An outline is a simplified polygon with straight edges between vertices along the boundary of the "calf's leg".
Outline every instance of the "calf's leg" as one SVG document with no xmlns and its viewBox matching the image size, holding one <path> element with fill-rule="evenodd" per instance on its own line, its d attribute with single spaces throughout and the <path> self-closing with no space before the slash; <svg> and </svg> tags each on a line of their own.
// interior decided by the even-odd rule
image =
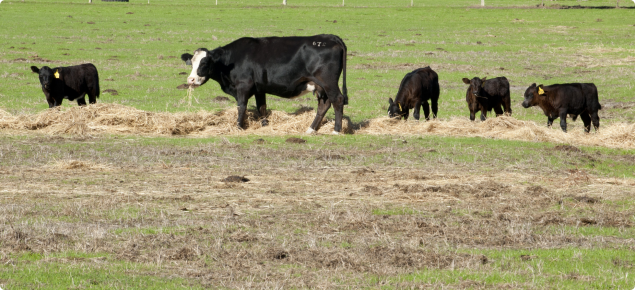
<svg viewBox="0 0 635 290">
<path fill-rule="evenodd" d="M 481 111 L 481 115 L 480 117 L 481 121 L 485 121 L 487 117 L 487 110 L 483 109 Z"/>
<path fill-rule="evenodd" d="M 562 129 L 566 134 L 567 131 L 567 125 L 566 121 L 567 115 L 567 110 L 565 109 L 560 109 L 559 113 L 560 121 L 560 125 Z"/>
<path fill-rule="evenodd" d="M 415 103 L 415 104 L 413 112 L 413 117 L 417 120 L 421 119 L 420 118 L 420 111 L 422 103 L 421 100 L 420 100 Z M 428 113 L 425 108 L 425 105 L 424 108 L 424 113 L 427 120 L 428 114 Z M 427 106 L 427 103 L 426 104 Z"/>
<path fill-rule="evenodd" d="M 596 132 L 599 130 L 600 122 L 599 116 L 597 111 L 593 112 L 590 115 L 594 128 Z"/>
<path fill-rule="evenodd" d="M 429 120 L 430 111 L 430 107 L 428 101 L 426 100 L 427 101 L 423 101 L 422 104 L 425 117 L 426 120 Z M 436 114 L 433 114 L 434 117 L 436 117 Z M 418 119 L 417 117 L 416 119 Z"/>
<path fill-rule="evenodd" d="M 263 94 L 256 93 L 258 94 L 255 94 L 256 102 L 257 109 L 261 118 L 262 118 L 261 122 L 262 126 L 266 126 L 268 125 L 268 121 L 266 118 L 266 96 L 263 92 Z"/>
<path fill-rule="evenodd" d="M 437 118 L 438 108 L 438 98 L 431 98 L 431 107 L 434 120 L 435 119 Z M 428 119 L 428 117 L 426 114 L 426 119 Z M 427 102 L 426 103 L 427 105 Z"/>
<path fill-rule="evenodd" d="M 495 108 L 493 108 L 497 117 L 503 115 L 503 110 L 500 104 L 498 104 L 493 107 Z"/>
<path fill-rule="evenodd" d="M 78 99 L 77 97 L 77 102 L 79 106 L 86 106 L 85 95 L 86 94 L 82 94 Z"/>
<path fill-rule="evenodd" d="M 582 112 L 580 115 L 584 125 L 584 129 L 585 133 L 589 133 L 590 132 L 591 120 L 591 116 L 587 113 L 589 112 Z"/>
<path fill-rule="evenodd" d="M 555 119 L 556 118 L 548 117 L 548 122 L 547 126 L 550 127 L 552 127 L 553 122 Z"/>
</svg>

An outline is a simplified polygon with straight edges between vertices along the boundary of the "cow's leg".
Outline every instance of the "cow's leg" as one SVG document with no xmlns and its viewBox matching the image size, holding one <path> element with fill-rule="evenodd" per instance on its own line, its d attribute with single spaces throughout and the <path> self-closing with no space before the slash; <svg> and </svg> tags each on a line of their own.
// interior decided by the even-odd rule
<svg viewBox="0 0 635 290">
<path fill-rule="evenodd" d="M 438 108 L 438 98 L 432 98 L 431 101 L 432 116 L 435 120 L 437 118 Z M 428 116 L 426 114 L 426 120 L 428 120 Z"/>
<path fill-rule="evenodd" d="M 547 125 L 549 128 L 552 127 L 553 121 L 556 119 L 549 116 L 548 117 L 548 123 Z"/>
<path fill-rule="evenodd" d="M 333 101 L 332 102 L 335 113 L 335 121 L 334 130 L 332 133 L 336 135 L 340 133 L 342 129 L 343 113 L 344 101 L 344 97 L 339 91 L 339 89 L 337 89 L 337 94 L 338 92 L 337 98 Z M 406 117 L 407 119 L 407 115 L 406 113 Z"/>
<path fill-rule="evenodd" d="M 567 131 L 567 125 L 566 121 L 567 117 L 567 110 L 565 109 L 560 109 L 559 113 L 560 121 L 560 125 L 562 129 L 566 134 Z"/>
<path fill-rule="evenodd" d="M 52 97 L 51 96 L 49 92 L 45 91 L 44 92 L 48 105 L 49 105 L 49 108 L 53 108 L 55 105 L 55 99 Z"/>
<path fill-rule="evenodd" d="M 82 94 L 78 99 L 77 97 L 77 102 L 79 106 L 86 106 L 85 95 L 86 94 Z"/>
<path fill-rule="evenodd" d="M 324 116 L 328 110 L 331 106 L 331 102 L 328 97 L 324 94 L 322 93 L 318 93 L 318 107 L 315 118 L 313 122 L 306 132 L 308 134 L 310 134 L 318 130 L 320 126 Z"/>
<path fill-rule="evenodd" d="M 258 111 L 261 118 L 261 122 L 262 126 L 266 126 L 268 125 L 268 121 L 266 118 L 267 109 L 266 108 L 266 95 L 263 93 L 257 93 L 256 95 L 255 93 L 256 102 L 256 106 Z"/>
<path fill-rule="evenodd" d="M 503 110 L 500 104 L 498 104 L 494 106 L 494 110 L 497 117 L 503 115 Z"/>
<path fill-rule="evenodd" d="M 253 94 L 250 94 L 251 87 L 246 85 L 241 86 L 237 86 L 236 100 L 238 107 L 238 114 L 237 125 L 239 129 L 244 129 L 243 125 L 246 115 L 247 104 L 249 99 Z"/>
<path fill-rule="evenodd" d="M 580 116 L 583 122 L 584 126 L 585 133 L 589 133 L 590 132 L 591 122 L 591 116 L 587 113 L 589 112 L 584 112 L 580 114 Z"/>
<path fill-rule="evenodd" d="M 599 116 L 597 111 L 593 112 L 590 115 L 592 122 L 593 125 L 596 132 L 599 130 L 600 122 Z"/>
</svg>

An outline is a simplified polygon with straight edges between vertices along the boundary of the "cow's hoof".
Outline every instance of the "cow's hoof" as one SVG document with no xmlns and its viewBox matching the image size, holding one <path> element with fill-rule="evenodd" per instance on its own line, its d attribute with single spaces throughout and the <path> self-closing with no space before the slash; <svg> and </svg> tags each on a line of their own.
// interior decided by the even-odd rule
<svg viewBox="0 0 635 290">
<path fill-rule="evenodd" d="M 340 133 L 336 131 L 333 131 L 332 134 L 335 135 L 340 135 Z"/>
<path fill-rule="evenodd" d="M 267 119 L 263 119 L 262 121 L 261 119 L 261 124 L 264 128 L 264 126 L 268 126 L 269 123 Z"/>
<path fill-rule="evenodd" d="M 317 131 L 313 130 L 315 129 L 309 128 L 308 128 L 305 133 L 308 134 L 312 134 Z"/>
</svg>

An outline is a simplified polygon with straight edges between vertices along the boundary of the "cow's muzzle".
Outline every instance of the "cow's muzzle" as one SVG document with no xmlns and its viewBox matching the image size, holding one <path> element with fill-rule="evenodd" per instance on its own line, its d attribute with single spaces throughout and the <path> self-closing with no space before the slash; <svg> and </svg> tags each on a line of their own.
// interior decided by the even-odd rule
<svg viewBox="0 0 635 290">
<path fill-rule="evenodd" d="M 524 101 L 523 103 L 522 101 L 522 106 L 525 108 L 529 108 L 530 106 L 528 102 Z"/>
</svg>

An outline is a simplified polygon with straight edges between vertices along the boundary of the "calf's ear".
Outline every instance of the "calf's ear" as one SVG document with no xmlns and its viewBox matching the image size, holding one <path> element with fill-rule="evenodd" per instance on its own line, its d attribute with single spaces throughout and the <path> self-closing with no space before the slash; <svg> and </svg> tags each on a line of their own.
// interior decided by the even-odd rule
<svg viewBox="0 0 635 290">
<path fill-rule="evenodd" d="M 188 53 L 181 55 L 181 59 L 186 62 L 186 65 L 192 65 L 191 60 L 193 56 L 194 55 L 192 55 Z"/>
<path fill-rule="evenodd" d="M 35 66 L 31 66 L 30 69 L 31 67 L 32 72 L 37 73 L 39 73 L 40 70 Z"/>
<path fill-rule="evenodd" d="M 394 102 L 392 98 L 389 98 L 389 104 L 392 105 L 394 104 Z"/>
<path fill-rule="evenodd" d="M 466 78 L 463 78 L 462 81 L 466 84 L 470 84 L 470 80 Z"/>
<path fill-rule="evenodd" d="M 485 80 L 486 82 L 487 77 L 483 77 L 481 80 L 484 82 Z"/>
</svg>

